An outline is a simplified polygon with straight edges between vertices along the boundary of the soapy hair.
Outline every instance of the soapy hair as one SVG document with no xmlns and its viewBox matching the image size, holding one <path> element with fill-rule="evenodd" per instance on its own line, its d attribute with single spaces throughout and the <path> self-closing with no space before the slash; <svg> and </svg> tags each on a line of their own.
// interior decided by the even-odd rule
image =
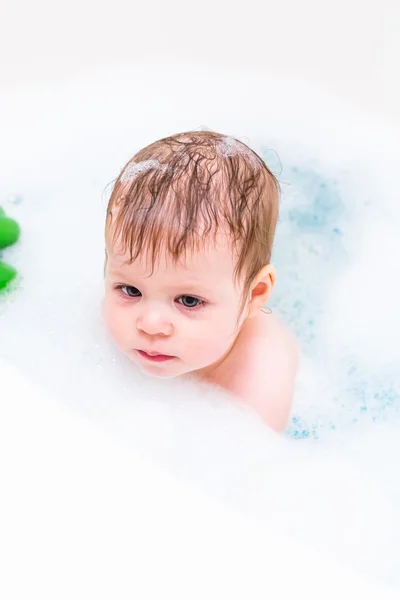
<svg viewBox="0 0 400 600">
<path fill-rule="evenodd" d="M 107 210 L 106 234 L 112 243 L 118 243 L 124 253 L 128 252 L 132 262 L 140 255 L 145 254 L 153 268 L 157 260 L 166 253 L 176 263 L 188 254 L 216 241 L 216 236 L 222 232 L 228 234 L 236 260 L 234 279 L 242 282 L 244 298 L 248 293 L 253 279 L 260 269 L 270 262 L 278 214 L 280 188 L 277 180 L 260 157 L 245 144 L 234 138 L 206 130 L 182 133 L 156 141 L 138 152 L 123 168 L 113 187 Z"/>
</svg>

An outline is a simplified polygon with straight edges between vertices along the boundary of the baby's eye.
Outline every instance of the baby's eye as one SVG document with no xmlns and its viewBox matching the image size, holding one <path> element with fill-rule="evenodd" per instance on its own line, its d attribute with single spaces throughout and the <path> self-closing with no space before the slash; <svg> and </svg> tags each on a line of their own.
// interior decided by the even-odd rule
<svg viewBox="0 0 400 600">
<path fill-rule="evenodd" d="M 133 297 L 137 297 L 141 296 L 141 294 L 139 290 L 136 287 L 124 285 L 125 286 L 119 286 L 119 288 L 126 296 Z"/>
<path fill-rule="evenodd" d="M 204 304 L 204 301 L 195 297 L 186 295 L 184 295 L 178 298 L 178 302 L 184 306 L 186 308 L 190 309 L 194 309 L 199 307 Z"/>
</svg>

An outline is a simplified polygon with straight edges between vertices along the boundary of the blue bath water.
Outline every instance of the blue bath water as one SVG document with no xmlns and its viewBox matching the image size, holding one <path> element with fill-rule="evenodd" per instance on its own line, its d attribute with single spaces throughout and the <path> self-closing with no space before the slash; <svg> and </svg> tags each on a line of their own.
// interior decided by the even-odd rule
<svg viewBox="0 0 400 600">
<path fill-rule="evenodd" d="M 394 417 L 400 413 L 400 392 L 396 374 L 392 372 L 374 372 L 358 360 L 357 352 L 350 349 L 344 356 L 339 356 L 331 350 L 328 340 L 319 334 L 319 328 L 326 315 L 326 307 L 332 282 L 350 260 L 346 248 L 346 239 L 352 232 L 352 217 L 347 209 L 351 200 L 342 189 L 340 172 L 334 179 L 313 167 L 291 165 L 289 161 L 283 160 L 284 168 L 265 150 L 264 158 L 278 178 L 282 189 L 282 197 L 273 258 L 278 274 L 278 280 L 270 307 L 284 318 L 296 335 L 303 355 L 311 361 L 318 359 L 319 368 L 326 369 L 329 386 L 322 388 L 320 397 L 315 399 L 313 405 L 303 409 L 295 404 L 287 432 L 293 439 L 318 438 L 337 429 L 367 421 L 381 420 Z"/>
</svg>

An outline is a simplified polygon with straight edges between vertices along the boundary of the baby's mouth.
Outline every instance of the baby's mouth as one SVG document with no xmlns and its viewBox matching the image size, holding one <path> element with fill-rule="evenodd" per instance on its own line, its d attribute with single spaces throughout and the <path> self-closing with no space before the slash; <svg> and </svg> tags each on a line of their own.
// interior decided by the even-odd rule
<svg viewBox="0 0 400 600">
<path fill-rule="evenodd" d="M 159 352 L 151 351 L 137 350 L 137 353 L 143 358 L 152 362 L 164 362 L 172 359 L 176 357 L 168 355 L 157 353 Z"/>
</svg>

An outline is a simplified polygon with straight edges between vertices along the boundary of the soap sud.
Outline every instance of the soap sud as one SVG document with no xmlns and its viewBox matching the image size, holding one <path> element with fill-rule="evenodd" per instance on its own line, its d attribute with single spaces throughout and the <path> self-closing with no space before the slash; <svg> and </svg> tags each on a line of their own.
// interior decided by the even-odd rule
<svg viewBox="0 0 400 600">
<path fill-rule="evenodd" d="M 239 141 L 234 138 L 229 136 L 224 136 L 218 143 L 218 149 L 221 155 L 225 157 L 231 157 L 239 155 L 245 156 L 249 160 L 253 167 L 257 167 L 260 168 L 260 163 L 256 155 L 245 145 Z"/>
<path fill-rule="evenodd" d="M 133 162 L 129 163 L 120 177 L 120 181 L 123 183 L 127 183 L 131 182 L 140 174 L 148 171 L 154 169 L 165 171 L 169 169 L 169 166 L 161 163 L 155 159 L 151 159 L 138 162 Z"/>
<path fill-rule="evenodd" d="M 173 380 L 160 382 L 141 375 L 110 343 L 101 319 L 99 303 L 102 294 L 104 207 L 100 199 L 105 186 L 113 177 L 136 139 L 138 149 L 154 139 L 191 128 L 207 101 L 207 87 L 188 74 L 184 82 L 198 91 L 189 104 L 180 103 L 179 88 L 171 83 L 171 94 L 165 94 L 166 110 L 156 123 L 154 118 L 157 95 L 152 86 L 161 79 L 148 70 L 136 78 L 143 77 L 139 99 L 133 86 L 124 91 L 118 111 L 110 100 L 115 89 L 127 84 L 122 77 L 106 86 L 104 72 L 98 81 L 87 78 L 50 92 L 36 89 L 31 99 L 26 89 L 22 107 L 36 101 L 37 118 L 33 120 L 23 112 L 0 110 L 0 122 L 4 143 L 0 158 L 4 177 L 0 183 L 0 202 L 18 190 L 25 202 L 13 205 L 10 214 L 20 222 L 22 234 L 20 243 L 11 249 L 13 262 L 22 276 L 22 287 L 0 302 L 1 331 L 0 355 L 53 394 L 56 402 L 63 403 L 126 444 L 147 455 L 209 495 L 244 511 L 255 519 L 275 521 L 276 526 L 319 548 L 321 553 L 333 553 L 349 565 L 389 581 L 399 579 L 398 516 L 400 512 L 400 492 L 394 459 L 400 452 L 397 422 L 381 423 L 358 430 L 344 427 L 331 436 L 301 443 L 275 436 L 249 411 L 209 388 Z M 213 94 L 214 115 L 225 114 L 213 121 L 216 130 L 232 130 L 232 125 L 272 146 L 270 132 L 284 140 L 294 154 L 292 123 L 284 129 L 288 113 L 279 112 L 279 102 L 268 123 L 263 102 L 256 109 L 256 98 L 274 97 L 278 93 L 272 84 L 273 95 L 266 89 L 255 94 L 247 107 L 231 92 L 229 104 L 217 93 Z M 328 414 L 331 407 L 329 395 L 347 376 L 311 355 L 302 363 L 294 407 L 301 415 Z M 330 331 L 334 331 L 332 362 L 341 357 L 346 318 L 345 287 L 337 307 L 327 306 L 322 326 L 331 321 Z M 329 147 L 331 164 L 348 164 L 351 145 L 345 144 L 336 158 L 340 125 L 334 130 L 335 144 L 329 144 L 326 136 L 318 141 L 319 131 L 311 131 L 316 115 L 311 111 L 305 143 L 315 136 L 316 153 Z M 351 350 L 373 361 L 374 344 L 367 353 L 368 336 L 359 328 L 350 332 Z M 396 306 L 384 303 L 386 331 L 397 318 Z M 94 100 L 104 103 L 100 121 L 88 111 Z M 382 334 L 376 349 L 383 365 L 387 338 Z M 348 268 L 361 281 L 363 277 L 354 254 Z M 359 127 L 356 157 L 361 162 L 364 127 Z M 23 188 L 13 175 L 17 166 L 26 173 Z M 314 91 L 304 102 L 302 109 L 319 104 Z M 342 126 L 344 141 L 356 128 L 356 117 L 352 118 L 352 129 Z M 289 155 L 277 141 L 275 146 L 285 164 Z M 378 202 L 393 182 L 384 179 Z M 23 131 L 26 151 L 21 155 L 19 139 Z M 228 138 L 223 151 L 235 151 Z M 59 114 L 71 115 L 71 121 L 55 118 Z M 257 81 L 242 88 L 258 90 Z M 115 132 L 120 125 L 122 133 L 117 144 Z M 105 149 L 103 158 L 99 160 L 98 145 Z M 282 97 L 290 97 L 289 90 L 282 88 Z M 220 96 L 222 109 L 219 114 L 216 99 Z M 98 92 L 109 88 L 110 98 Z M 327 296 L 336 294 L 334 283 Z M 47 122 L 49 105 L 54 113 Z M 375 168 L 378 173 L 377 157 L 373 156 Z M 89 157 L 83 166 L 80 156 Z M 306 118 L 299 118 L 300 130 Z M 296 248 L 296 236 L 289 239 Z M 378 317 L 373 327 L 378 333 Z M 106 123 L 114 124 L 109 133 Z M 68 97 L 69 111 L 64 109 Z M 104 117 L 108 105 L 109 119 Z M 143 120 L 144 113 L 153 117 Z"/>
</svg>

